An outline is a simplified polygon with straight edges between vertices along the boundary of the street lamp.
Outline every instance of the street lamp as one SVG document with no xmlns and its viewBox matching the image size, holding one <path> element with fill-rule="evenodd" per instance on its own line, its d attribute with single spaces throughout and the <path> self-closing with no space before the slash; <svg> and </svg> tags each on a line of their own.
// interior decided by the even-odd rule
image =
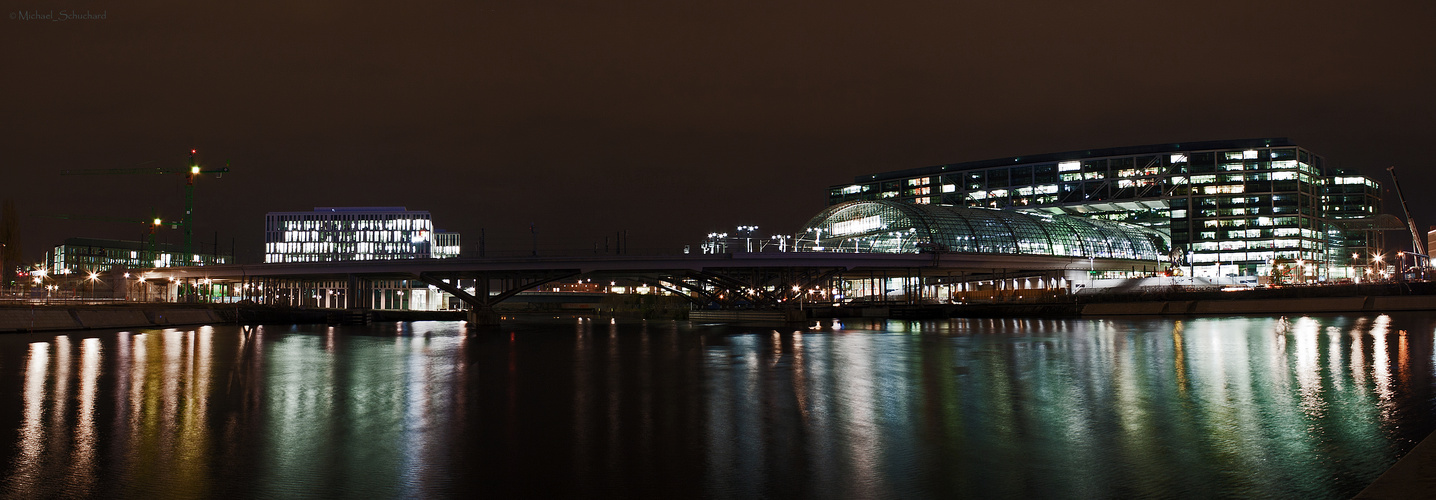
<svg viewBox="0 0 1436 500">
<path fill-rule="evenodd" d="M 758 231 L 758 226 L 754 225 L 741 225 L 737 227 L 737 233 L 746 233 L 745 235 L 746 251 L 752 252 L 752 242 L 751 240 L 754 232 Z"/>
<path fill-rule="evenodd" d="M 1090 288 L 1093 286 L 1095 277 L 1095 256 L 1090 256 L 1090 254 L 1088 258 L 1089 262 L 1089 280 L 1088 287 Z"/>
<path fill-rule="evenodd" d="M 788 241 L 793 237 L 790 235 L 774 235 L 770 238 L 778 242 L 780 252 L 787 252 Z"/>
</svg>

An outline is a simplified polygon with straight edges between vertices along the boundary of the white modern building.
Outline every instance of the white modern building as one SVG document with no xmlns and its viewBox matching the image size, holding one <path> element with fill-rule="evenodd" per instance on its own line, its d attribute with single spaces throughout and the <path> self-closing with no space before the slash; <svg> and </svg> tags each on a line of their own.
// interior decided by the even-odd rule
<svg viewBox="0 0 1436 500">
<path fill-rule="evenodd" d="M 411 211 L 404 207 L 317 207 L 311 212 L 271 212 L 266 215 L 265 238 L 265 263 L 411 259 L 457 257 L 459 253 L 459 233 L 435 232 L 429 211 Z"/>
<path fill-rule="evenodd" d="M 460 234 L 455 232 L 449 232 L 437 229 L 435 229 L 432 250 L 432 258 L 446 258 L 459 257 L 461 251 L 460 238 Z"/>
</svg>

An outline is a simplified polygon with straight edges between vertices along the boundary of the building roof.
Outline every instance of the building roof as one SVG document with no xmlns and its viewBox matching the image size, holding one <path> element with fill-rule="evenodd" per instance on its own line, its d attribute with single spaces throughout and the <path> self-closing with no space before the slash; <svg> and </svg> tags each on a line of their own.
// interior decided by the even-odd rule
<svg viewBox="0 0 1436 500">
<path fill-rule="evenodd" d="M 1243 139 L 1159 144 L 1083 150 L 1001 158 L 931 166 L 854 177 L 856 183 L 895 179 L 957 171 L 1005 166 L 1078 160 L 1105 157 L 1214 150 L 1274 147 L 1291 147 L 1296 145 L 1286 138 L 1258 138 L 1254 139 Z"/>
<path fill-rule="evenodd" d="M 811 251 L 844 251 L 890 253 L 912 253 L 928 251 L 1001 254 L 1020 254 L 1146 260 L 1162 260 L 1170 247 L 1170 239 L 1160 232 L 1140 226 L 1104 220 L 1060 215 L 1049 215 L 945 205 L 924 205 L 890 201 L 854 201 L 828 207 L 806 223 L 800 244 Z"/>
<path fill-rule="evenodd" d="M 76 237 L 64 239 L 62 245 L 76 247 L 92 247 L 107 248 L 129 250 L 148 250 L 148 243 L 140 241 Z M 157 250 L 164 252 L 179 252 L 180 245 L 165 242 L 156 242 Z"/>
</svg>

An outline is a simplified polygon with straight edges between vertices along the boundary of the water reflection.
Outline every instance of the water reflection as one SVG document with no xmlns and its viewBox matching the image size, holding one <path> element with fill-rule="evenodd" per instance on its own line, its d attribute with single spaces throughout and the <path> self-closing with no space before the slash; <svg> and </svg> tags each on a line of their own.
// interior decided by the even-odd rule
<svg viewBox="0 0 1436 500">
<path fill-rule="evenodd" d="M 929 322 L 851 320 L 790 329 L 749 329 L 671 323 L 586 322 L 518 327 L 497 334 L 467 335 L 458 323 L 408 323 L 355 327 L 211 327 L 70 335 L 16 335 L 0 338 L 1 389 L 22 395 L 1 408 L 15 443 L 5 478 L 6 494 L 25 497 L 76 496 L 268 497 L 305 496 L 447 497 L 480 492 L 495 496 L 710 497 L 1145 496 L 1351 496 L 1436 425 L 1433 391 L 1433 319 L 1425 316 L 1329 317 L 1164 320 L 963 319 Z"/>
</svg>

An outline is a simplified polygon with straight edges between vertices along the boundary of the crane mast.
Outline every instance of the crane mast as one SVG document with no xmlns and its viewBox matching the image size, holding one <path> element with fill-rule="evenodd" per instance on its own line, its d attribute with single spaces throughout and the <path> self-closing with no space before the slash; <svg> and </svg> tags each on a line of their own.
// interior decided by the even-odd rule
<svg viewBox="0 0 1436 500">
<path fill-rule="evenodd" d="M 179 224 L 174 221 L 164 221 L 151 208 L 151 217 L 147 219 L 137 219 L 121 217 L 98 216 L 67 214 L 41 214 L 36 216 L 60 219 L 124 223 L 136 223 L 148 225 L 148 233 L 143 255 L 139 259 L 150 266 L 159 267 L 157 260 L 160 253 L 157 248 L 156 233 L 161 226 L 168 225 L 175 227 Z"/>
<path fill-rule="evenodd" d="M 216 174 L 217 178 L 230 171 L 227 163 L 225 167 L 215 168 L 202 168 L 197 162 L 195 157 L 197 150 L 191 149 L 188 166 L 182 170 L 160 168 L 81 169 L 61 170 L 60 175 L 156 175 L 179 174 L 185 177 L 184 200 L 184 214 L 179 224 L 183 231 L 183 250 L 182 265 L 192 265 L 194 257 L 193 238 L 194 184 L 195 178 L 200 174 Z"/>
<path fill-rule="evenodd" d="M 1416 255 L 1423 257 L 1427 256 L 1426 250 L 1418 232 L 1415 222 L 1407 205 L 1393 166 L 1386 168 L 1390 174 L 1405 216 L 1408 228 L 1411 234 L 1413 247 Z M 1429 257 L 1427 263 L 1420 266 L 1422 267 L 1429 267 Z"/>
</svg>

